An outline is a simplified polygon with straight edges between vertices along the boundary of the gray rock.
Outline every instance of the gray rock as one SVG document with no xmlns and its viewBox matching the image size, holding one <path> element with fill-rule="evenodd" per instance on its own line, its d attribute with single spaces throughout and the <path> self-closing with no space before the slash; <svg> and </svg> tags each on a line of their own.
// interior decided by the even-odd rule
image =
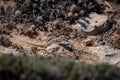
<svg viewBox="0 0 120 80">
<path fill-rule="evenodd" d="M 69 18 L 73 16 L 73 13 L 71 12 L 69 12 L 67 16 L 69 17 Z"/>
<path fill-rule="evenodd" d="M 15 16 L 20 16 L 21 15 L 21 11 L 20 10 L 16 10 L 18 11 L 15 11 Z"/>
<path fill-rule="evenodd" d="M 77 7 L 74 3 L 71 7 L 70 5 L 70 11 L 73 12 Z"/>
<path fill-rule="evenodd" d="M 100 15 L 95 13 L 91 13 L 90 16 L 90 18 L 86 18 L 86 20 L 81 20 L 80 18 L 77 22 L 76 20 L 76 24 L 72 26 L 75 28 L 79 30 L 80 31 L 81 29 L 82 33 L 84 33 L 86 35 L 97 35 L 102 33 L 110 29 L 111 28 L 110 23 L 110 21 L 109 21 L 107 16 L 105 15 Z"/>
<path fill-rule="evenodd" d="M 83 20 L 79 20 L 75 22 L 75 26 L 74 24 L 72 28 L 77 30 L 81 32 L 83 30 L 87 28 L 89 24 L 85 21 Z"/>
<path fill-rule="evenodd" d="M 81 17 L 84 16 L 86 11 L 83 9 L 82 8 L 79 12 L 79 14 Z"/>
<path fill-rule="evenodd" d="M 118 49 L 113 48 L 109 46 L 98 46 L 94 47 L 87 47 L 89 48 L 85 51 L 90 52 L 94 54 L 97 54 L 100 58 L 100 62 L 105 62 L 106 64 L 106 62 L 111 64 L 115 64 L 114 65 L 118 63 L 119 61 L 120 63 L 120 50 Z"/>
<path fill-rule="evenodd" d="M 3 54 L 1 55 L 6 54 L 11 54 L 11 53 L 15 55 L 20 55 L 20 52 L 19 52 L 14 49 L 7 48 L 2 46 L 0 46 L 0 55 Z"/>
</svg>

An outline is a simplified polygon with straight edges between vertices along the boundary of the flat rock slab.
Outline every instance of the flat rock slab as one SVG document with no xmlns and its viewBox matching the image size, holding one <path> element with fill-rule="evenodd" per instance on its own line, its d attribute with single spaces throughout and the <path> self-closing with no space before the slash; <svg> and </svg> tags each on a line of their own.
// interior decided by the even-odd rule
<svg viewBox="0 0 120 80">
<path fill-rule="evenodd" d="M 90 25 L 89 25 L 88 29 L 93 26 L 93 27 L 98 26 L 99 27 L 104 24 L 105 24 L 108 19 L 108 16 L 94 13 L 91 13 L 90 16 L 90 18 L 86 18 L 89 22 Z"/>
<path fill-rule="evenodd" d="M 107 62 L 107 63 L 119 65 L 120 63 L 120 50 L 118 49 L 113 48 L 109 46 L 98 46 L 94 47 L 88 47 L 88 50 L 86 51 L 97 54 L 100 58 L 100 62 Z"/>
<path fill-rule="evenodd" d="M 87 35 L 95 35 L 100 34 L 108 30 L 109 28 L 110 30 L 110 21 L 108 20 L 108 16 L 107 15 L 103 15 L 95 13 L 91 13 L 89 16 L 89 19 L 87 16 L 85 20 L 78 19 L 80 20 L 76 21 L 76 23 L 77 24 L 73 25 L 73 28 L 77 29 L 77 30 L 82 32 Z"/>
</svg>

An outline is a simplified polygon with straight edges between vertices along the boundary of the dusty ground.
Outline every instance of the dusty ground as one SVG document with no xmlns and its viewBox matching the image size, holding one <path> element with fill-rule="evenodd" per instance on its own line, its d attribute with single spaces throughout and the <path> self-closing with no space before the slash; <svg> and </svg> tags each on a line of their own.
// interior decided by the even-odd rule
<svg viewBox="0 0 120 80">
<path fill-rule="evenodd" d="M 94 63 L 107 62 L 111 64 L 113 64 L 120 65 L 120 46 L 119 17 L 119 10 L 120 6 L 118 4 L 111 2 L 113 3 L 109 6 L 105 7 L 103 13 L 99 14 L 96 13 L 94 14 L 91 13 L 91 17 L 93 18 L 85 17 L 89 22 L 81 21 L 81 19 L 78 20 L 77 24 L 71 24 L 67 23 L 69 21 L 63 21 L 63 20 L 59 18 L 53 21 L 50 21 L 46 22 L 42 21 L 41 18 L 38 18 L 38 24 L 37 22 L 35 26 L 32 22 L 23 23 L 25 22 L 19 22 L 23 19 L 20 16 L 19 12 L 15 14 L 11 14 L 10 13 L 9 18 L 7 21 L 8 15 L 7 11 L 9 8 L 7 7 L 13 7 L 17 5 L 12 1 L 6 1 L 7 4 L 4 3 L 4 1 L 0 1 L 0 5 L 5 6 L 3 7 L 4 11 L 3 12 L 7 14 L 5 16 L 1 11 L 0 20 L 0 54 L 7 54 L 12 53 L 16 55 L 23 55 L 21 54 L 33 56 L 35 55 L 38 56 L 49 56 L 54 57 L 59 56 L 68 57 L 73 59 L 77 61 L 84 61 L 88 63 Z M 82 24 L 78 24 L 80 22 L 83 22 L 89 28 L 84 29 L 80 26 L 84 26 Z M 113 16 L 109 19 L 107 18 L 111 15 Z M 110 26 L 107 29 L 106 26 Z M 45 23 L 43 27 L 43 22 Z M 41 27 L 36 27 L 37 25 Z M 0 9 L 2 10 L 2 6 Z M 11 17 L 15 17 L 14 19 Z M 106 21 L 110 20 L 109 21 L 109 22 Z M 16 21 L 18 21 L 17 22 L 13 22 Z"/>
</svg>

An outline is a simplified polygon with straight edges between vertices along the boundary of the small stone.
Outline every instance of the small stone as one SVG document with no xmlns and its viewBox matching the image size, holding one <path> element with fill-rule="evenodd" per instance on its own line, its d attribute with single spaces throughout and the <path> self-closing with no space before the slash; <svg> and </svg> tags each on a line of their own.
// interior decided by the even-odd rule
<svg viewBox="0 0 120 80">
<path fill-rule="evenodd" d="M 82 16 L 86 15 L 85 14 L 85 10 L 83 9 L 79 11 L 79 15 Z"/>
<path fill-rule="evenodd" d="M 35 25 L 31 25 L 30 27 L 31 29 L 35 29 L 37 27 Z"/>
<path fill-rule="evenodd" d="M 85 51 L 90 52 L 96 54 L 100 57 L 100 62 L 103 62 L 113 64 L 115 65 L 117 61 L 120 61 L 120 53 L 119 55 L 120 51 L 119 49 L 116 49 L 112 47 L 105 45 L 100 45 L 102 46 L 88 47 L 88 50 Z"/>
<path fill-rule="evenodd" d="M 106 15 L 102 15 L 95 13 L 91 13 L 90 16 L 90 18 L 86 18 L 86 19 L 89 23 L 89 26 L 85 29 L 84 27 L 83 32 L 87 35 L 97 35 L 102 33 L 110 29 L 110 21 L 109 21 L 107 16 Z"/>
<path fill-rule="evenodd" d="M 78 13 L 75 13 L 74 15 L 74 19 L 79 19 L 79 17 Z"/>
<path fill-rule="evenodd" d="M 94 42 L 96 38 L 95 36 L 89 36 L 87 39 L 83 40 L 83 44 L 85 44 L 87 46 L 93 46 Z"/>
<path fill-rule="evenodd" d="M 42 20 L 43 20 L 42 16 L 37 16 L 36 21 L 38 22 Z"/>
<path fill-rule="evenodd" d="M 89 24 L 85 21 L 80 19 L 81 20 L 76 21 L 76 23 L 77 24 L 73 25 L 73 29 L 78 29 L 76 30 L 81 31 L 87 28 Z"/>
<path fill-rule="evenodd" d="M 18 11 L 15 11 L 15 16 L 20 16 L 21 15 L 21 11 L 20 10 L 16 10 Z"/>
<path fill-rule="evenodd" d="M 68 18 L 71 18 L 73 15 L 73 13 L 71 12 L 68 13 Z"/>
<path fill-rule="evenodd" d="M 70 5 L 70 11 L 73 12 L 74 12 L 74 11 L 77 7 L 74 3 L 71 7 Z"/>
<path fill-rule="evenodd" d="M 78 0 L 79 5 L 83 0 Z"/>
<path fill-rule="evenodd" d="M 46 48 L 46 51 L 50 53 L 54 53 L 55 52 L 57 54 L 59 54 L 63 52 L 63 48 L 61 47 L 57 44 L 53 44 L 49 46 Z"/>
</svg>

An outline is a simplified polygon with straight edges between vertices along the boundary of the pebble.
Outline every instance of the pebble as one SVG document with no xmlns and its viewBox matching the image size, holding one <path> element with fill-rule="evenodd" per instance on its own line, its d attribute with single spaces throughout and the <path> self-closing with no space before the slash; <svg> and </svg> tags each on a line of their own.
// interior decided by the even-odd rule
<svg viewBox="0 0 120 80">
<path fill-rule="evenodd" d="M 74 13 L 74 19 L 79 19 L 79 17 L 78 13 Z"/>
<path fill-rule="evenodd" d="M 71 12 L 68 13 L 68 18 L 71 18 L 73 15 L 73 13 Z"/>
<path fill-rule="evenodd" d="M 28 28 L 35 29 L 37 27 L 34 25 L 32 25 Z"/>
<path fill-rule="evenodd" d="M 82 8 L 79 12 L 79 14 L 81 17 L 85 15 L 85 10 L 83 9 Z"/>
<path fill-rule="evenodd" d="M 93 46 L 96 38 L 96 36 L 91 36 L 87 37 L 84 41 L 83 39 L 83 44 L 86 46 Z"/>
<path fill-rule="evenodd" d="M 59 54 L 63 52 L 63 48 L 61 47 L 57 44 L 53 44 L 49 46 L 46 48 L 47 53 L 48 52 L 51 53 L 55 54 L 53 53 Z"/>
<path fill-rule="evenodd" d="M 74 11 L 77 7 L 74 3 L 71 7 L 70 5 L 70 11 L 73 12 L 74 12 Z"/>
<path fill-rule="evenodd" d="M 21 11 L 20 10 L 16 10 L 18 11 L 15 11 L 15 16 L 20 16 L 21 15 Z"/>
</svg>

